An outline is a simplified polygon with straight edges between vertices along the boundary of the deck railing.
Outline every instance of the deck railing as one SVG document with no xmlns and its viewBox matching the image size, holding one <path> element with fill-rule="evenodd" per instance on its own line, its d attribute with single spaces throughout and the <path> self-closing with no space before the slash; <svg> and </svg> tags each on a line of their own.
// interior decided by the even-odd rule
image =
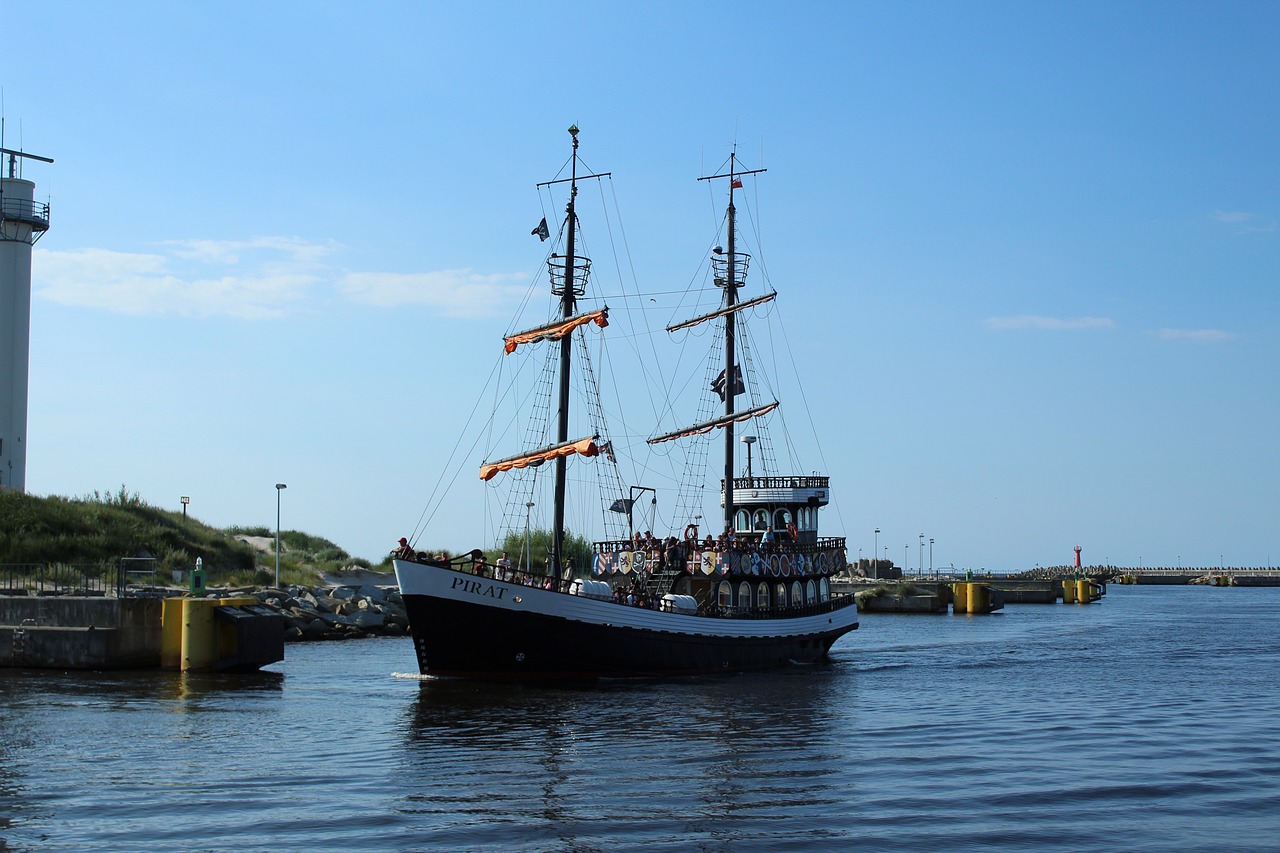
<svg viewBox="0 0 1280 853">
<path fill-rule="evenodd" d="M 743 608 L 720 605 L 714 602 L 700 605 L 695 615 L 700 617 L 724 619 L 768 619 L 791 618 L 832 612 L 854 604 L 854 596 L 850 594 L 836 594 L 824 601 L 773 608 Z M 522 571 L 510 570 L 510 581 L 502 575 L 502 571 L 498 566 L 485 562 L 475 562 L 468 559 L 461 560 L 439 561 L 422 559 L 414 560 L 468 575 L 532 587 L 567 595 L 574 581 L 581 578 L 561 580 L 548 576 Z M 633 607 L 641 605 L 613 601 L 614 605 Z M 653 599 L 653 604 L 657 604 L 661 599 Z M 655 606 L 647 609 L 660 609 Z"/>
</svg>

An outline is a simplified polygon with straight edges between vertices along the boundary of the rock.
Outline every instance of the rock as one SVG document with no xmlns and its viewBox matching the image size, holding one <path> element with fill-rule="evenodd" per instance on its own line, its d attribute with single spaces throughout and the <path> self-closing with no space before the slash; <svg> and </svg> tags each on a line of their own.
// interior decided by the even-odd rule
<svg viewBox="0 0 1280 853">
<path fill-rule="evenodd" d="M 305 639 L 309 639 L 313 640 L 324 639 L 326 634 L 330 632 L 330 627 L 323 622 L 317 619 L 312 621 L 303 628 L 301 632 Z"/>
<path fill-rule="evenodd" d="M 353 624 L 357 627 L 363 629 L 380 628 L 386 623 L 382 614 L 366 610 L 360 612 L 353 617 Z"/>
<path fill-rule="evenodd" d="M 359 587 L 358 592 L 360 596 L 378 602 L 386 601 L 387 596 L 386 591 L 376 586 L 366 584 Z"/>
</svg>

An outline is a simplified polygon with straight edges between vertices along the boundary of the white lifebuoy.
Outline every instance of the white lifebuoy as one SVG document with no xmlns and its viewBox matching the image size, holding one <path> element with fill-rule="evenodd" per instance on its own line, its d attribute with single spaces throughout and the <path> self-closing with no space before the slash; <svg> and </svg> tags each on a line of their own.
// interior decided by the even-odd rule
<svg viewBox="0 0 1280 853">
<path fill-rule="evenodd" d="M 684 539 L 687 541 L 695 541 L 698 536 L 698 528 L 696 524 L 688 524 L 684 531 Z"/>
</svg>

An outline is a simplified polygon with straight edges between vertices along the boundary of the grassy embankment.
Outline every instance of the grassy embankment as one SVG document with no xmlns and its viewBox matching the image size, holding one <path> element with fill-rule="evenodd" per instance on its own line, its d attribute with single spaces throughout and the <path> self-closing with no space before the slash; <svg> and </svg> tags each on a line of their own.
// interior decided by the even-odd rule
<svg viewBox="0 0 1280 853">
<path fill-rule="evenodd" d="M 190 570 L 201 557 L 208 585 L 268 585 L 275 582 L 275 551 L 259 551 L 240 541 L 241 536 L 275 537 L 275 531 L 264 526 L 217 529 L 179 512 L 152 507 L 122 486 L 117 493 L 87 495 L 81 498 L 37 497 L 13 492 L 0 492 L 0 566 L 39 564 L 72 567 L 79 571 L 111 578 L 123 557 L 153 557 L 160 579 L 170 578 L 173 569 Z M 331 541 L 299 531 L 285 530 L 281 532 L 281 583 L 313 584 L 322 573 L 338 573 L 352 566 L 389 570 L 389 565 L 373 566 L 366 559 L 354 558 Z"/>
</svg>

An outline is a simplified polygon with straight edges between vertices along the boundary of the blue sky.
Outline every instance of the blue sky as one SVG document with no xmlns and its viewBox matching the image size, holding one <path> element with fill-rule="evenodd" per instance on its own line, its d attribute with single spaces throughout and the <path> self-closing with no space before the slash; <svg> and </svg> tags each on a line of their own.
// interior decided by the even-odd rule
<svg viewBox="0 0 1280 853">
<path fill-rule="evenodd" d="M 283 525 L 324 535 L 355 554 L 376 559 L 417 522 L 545 250 L 528 231 L 551 208 L 535 189 L 567 159 L 567 125 L 578 123 L 587 164 L 610 172 L 639 289 L 663 293 L 683 286 L 702 262 L 717 219 L 700 176 L 736 145 L 747 164 L 769 169 L 754 185 L 769 273 L 807 381 L 801 433 L 817 430 L 821 448 L 802 447 L 831 477 L 836 500 L 822 526 L 869 556 L 874 528 L 892 560 L 917 565 L 919 533 L 934 539 L 934 565 L 1008 570 L 1068 562 L 1079 543 L 1086 561 L 1131 565 L 1258 565 L 1280 561 L 1279 422 L 1280 126 L 1280 6 L 1266 3 L 367 3 L 89 3 L 5 4 L 0 70 L 7 144 L 57 160 L 25 169 L 52 207 L 52 228 L 35 248 L 27 480 L 32 493 L 77 495 L 124 486 L 165 507 L 190 494 L 192 514 L 212 524 L 274 524 L 276 482 L 285 482 Z M 420 540 L 425 547 L 486 546 L 482 485 L 468 472 Z"/>
</svg>

